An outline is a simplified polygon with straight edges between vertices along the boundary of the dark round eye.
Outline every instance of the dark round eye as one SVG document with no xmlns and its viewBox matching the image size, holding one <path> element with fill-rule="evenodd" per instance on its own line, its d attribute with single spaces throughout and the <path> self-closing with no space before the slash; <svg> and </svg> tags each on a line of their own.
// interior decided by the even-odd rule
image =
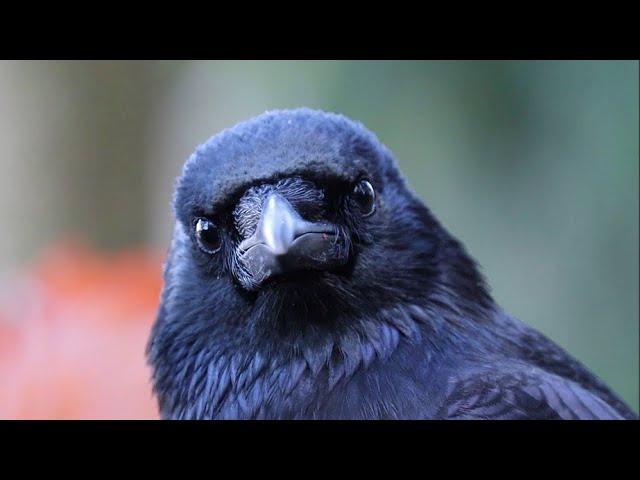
<svg viewBox="0 0 640 480">
<path fill-rule="evenodd" d="M 364 216 L 369 216 L 375 211 L 375 192 L 370 182 L 366 180 L 362 180 L 355 185 L 352 194 L 352 198 L 355 200 Z"/>
<path fill-rule="evenodd" d="M 212 222 L 205 218 L 199 218 L 195 225 L 195 233 L 199 246 L 204 252 L 212 254 L 218 251 L 221 246 L 221 240 L 219 231 Z"/>
</svg>

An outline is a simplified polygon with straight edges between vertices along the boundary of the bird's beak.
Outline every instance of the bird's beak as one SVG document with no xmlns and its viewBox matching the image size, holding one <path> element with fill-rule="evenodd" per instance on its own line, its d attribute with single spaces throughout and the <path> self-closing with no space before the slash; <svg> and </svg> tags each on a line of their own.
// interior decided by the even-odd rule
<svg viewBox="0 0 640 480">
<path fill-rule="evenodd" d="M 298 270 L 325 270 L 345 262 L 336 253 L 337 228 L 332 224 L 321 222 L 311 222 L 304 220 L 287 200 L 278 194 L 270 194 L 264 202 L 261 216 L 254 234 L 240 244 L 240 262 L 245 270 L 250 274 L 256 287 L 272 276 Z"/>
</svg>

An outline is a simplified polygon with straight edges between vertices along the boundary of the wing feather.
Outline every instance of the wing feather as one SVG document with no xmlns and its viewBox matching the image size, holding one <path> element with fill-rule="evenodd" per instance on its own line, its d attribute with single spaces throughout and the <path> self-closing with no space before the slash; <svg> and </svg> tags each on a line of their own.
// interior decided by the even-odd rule
<svg viewBox="0 0 640 480">
<path fill-rule="evenodd" d="M 594 394 L 586 390 L 574 382 L 535 368 L 522 369 L 499 374 L 483 371 L 452 380 L 443 404 L 439 412 L 440 418 L 461 419 L 559 419 L 567 420 L 582 419 L 602 420 L 623 418 L 616 410 Z"/>
</svg>

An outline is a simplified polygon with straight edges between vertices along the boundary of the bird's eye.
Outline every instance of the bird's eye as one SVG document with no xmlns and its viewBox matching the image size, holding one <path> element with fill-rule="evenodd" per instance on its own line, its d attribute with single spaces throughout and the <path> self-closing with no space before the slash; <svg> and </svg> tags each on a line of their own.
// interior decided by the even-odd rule
<svg viewBox="0 0 640 480">
<path fill-rule="evenodd" d="M 195 225 L 195 234 L 200 248 L 207 253 L 212 254 L 218 251 L 221 246 L 221 240 L 219 231 L 212 222 L 205 218 L 199 218 Z"/>
<path fill-rule="evenodd" d="M 375 211 L 375 192 L 370 182 L 366 180 L 362 180 L 355 185 L 352 194 L 352 198 L 355 200 L 364 216 L 369 216 Z"/>
</svg>

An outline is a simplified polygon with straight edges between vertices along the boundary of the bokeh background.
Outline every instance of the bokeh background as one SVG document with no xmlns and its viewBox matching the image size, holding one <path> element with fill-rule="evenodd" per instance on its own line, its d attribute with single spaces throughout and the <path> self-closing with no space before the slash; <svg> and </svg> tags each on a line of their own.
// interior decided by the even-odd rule
<svg viewBox="0 0 640 480">
<path fill-rule="evenodd" d="M 0 67 L 0 418 L 158 418 L 143 353 L 159 294 L 161 262 L 171 233 L 170 199 L 173 181 L 191 150 L 215 132 L 269 109 L 306 106 L 344 113 L 370 127 L 395 154 L 412 187 L 452 233 L 460 238 L 480 263 L 498 302 L 509 312 L 545 333 L 589 366 L 638 411 L 639 367 L 639 294 L 638 221 L 639 139 L 638 61 L 423 62 L 359 61 L 270 62 L 4 61 Z"/>
</svg>

